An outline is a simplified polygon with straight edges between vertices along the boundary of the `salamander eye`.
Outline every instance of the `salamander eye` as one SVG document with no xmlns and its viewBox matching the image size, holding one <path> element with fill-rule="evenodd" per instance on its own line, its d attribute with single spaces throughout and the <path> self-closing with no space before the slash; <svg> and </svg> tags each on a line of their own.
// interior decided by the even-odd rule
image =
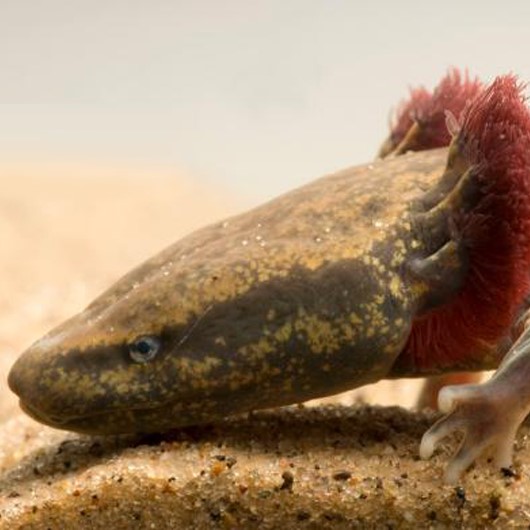
<svg viewBox="0 0 530 530">
<path fill-rule="evenodd" d="M 158 338 L 151 336 L 141 336 L 129 345 L 129 354 L 132 360 L 138 363 L 145 363 L 151 361 L 157 354 L 160 348 L 161 344 Z"/>
</svg>

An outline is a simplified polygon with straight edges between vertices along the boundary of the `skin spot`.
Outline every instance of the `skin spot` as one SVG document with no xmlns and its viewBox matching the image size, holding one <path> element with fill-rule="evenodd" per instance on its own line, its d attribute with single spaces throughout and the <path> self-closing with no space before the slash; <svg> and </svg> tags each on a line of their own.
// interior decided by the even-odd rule
<svg viewBox="0 0 530 530">
<path fill-rule="evenodd" d="M 292 335 L 293 331 L 293 327 L 292 323 L 288 321 L 275 332 L 274 336 L 274 340 L 279 343 L 283 343 L 288 341 Z"/>
<path fill-rule="evenodd" d="M 386 354 L 390 354 L 395 352 L 395 345 L 389 342 L 386 346 L 384 346 L 383 350 Z"/>
<path fill-rule="evenodd" d="M 350 321 L 354 326 L 362 324 L 362 319 L 355 313 L 350 313 L 349 318 Z"/>
<path fill-rule="evenodd" d="M 221 337 L 216 337 L 215 341 L 213 342 L 217 345 L 221 346 L 225 346 L 226 348 L 226 341 L 224 337 L 220 336 Z"/>
<path fill-rule="evenodd" d="M 267 315 L 266 317 L 268 321 L 274 321 L 276 317 L 276 312 L 274 309 L 270 309 L 267 313 Z"/>
<path fill-rule="evenodd" d="M 389 288 L 391 293 L 395 298 L 399 298 L 402 296 L 401 289 L 401 282 L 397 276 L 393 276 L 389 284 Z"/>
</svg>

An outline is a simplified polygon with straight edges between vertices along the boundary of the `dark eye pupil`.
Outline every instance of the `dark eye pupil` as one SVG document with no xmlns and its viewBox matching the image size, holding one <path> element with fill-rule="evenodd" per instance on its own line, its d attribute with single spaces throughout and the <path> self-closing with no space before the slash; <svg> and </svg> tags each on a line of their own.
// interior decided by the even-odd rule
<svg viewBox="0 0 530 530">
<path fill-rule="evenodd" d="M 151 336 L 145 336 L 137 339 L 129 345 L 129 354 L 132 360 L 139 363 L 144 363 L 153 359 L 157 354 L 160 348 L 160 341 L 158 338 Z"/>
<path fill-rule="evenodd" d="M 136 343 L 136 349 L 139 353 L 143 354 L 147 354 L 151 351 L 152 347 L 152 346 L 148 341 L 144 340 L 141 340 Z"/>
</svg>

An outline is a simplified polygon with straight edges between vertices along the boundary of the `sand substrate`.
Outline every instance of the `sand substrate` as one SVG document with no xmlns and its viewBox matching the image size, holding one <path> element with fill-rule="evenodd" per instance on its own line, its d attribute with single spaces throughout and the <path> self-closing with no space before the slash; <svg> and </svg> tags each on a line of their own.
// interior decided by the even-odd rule
<svg viewBox="0 0 530 530">
<path fill-rule="evenodd" d="M 441 485 L 441 476 L 449 453 L 446 445 L 431 462 L 420 461 L 417 456 L 418 439 L 433 419 L 431 415 L 410 413 L 400 408 L 364 406 L 347 407 L 332 405 L 318 408 L 296 408 L 257 413 L 247 418 L 228 420 L 217 425 L 182 430 L 162 436 L 117 438 L 78 436 L 42 428 L 20 416 L 9 421 L 0 436 L 0 527 L 33 529 L 64 528 L 88 529 L 273 528 L 331 529 L 336 528 L 526 528 L 530 522 L 530 513 L 527 428 L 520 433 L 515 473 L 502 475 L 484 461 L 467 475 L 459 487 Z"/>
</svg>

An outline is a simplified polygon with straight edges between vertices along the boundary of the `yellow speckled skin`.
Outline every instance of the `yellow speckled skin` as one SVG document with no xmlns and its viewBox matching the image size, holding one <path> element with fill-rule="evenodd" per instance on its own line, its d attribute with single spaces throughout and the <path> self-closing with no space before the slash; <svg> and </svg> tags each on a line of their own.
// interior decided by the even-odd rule
<svg viewBox="0 0 530 530">
<path fill-rule="evenodd" d="M 55 427 L 90 433 L 149 432 L 208 421 L 233 413 L 297 402 L 342 391 L 393 375 L 392 369 L 409 335 L 412 319 L 424 308 L 431 286 L 409 270 L 408 263 L 426 258 L 439 249 L 427 228 L 414 219 L 445 170 L 447 149 L 405 156 L 347 170 L 318 180 L 246 213 L 205 228 L 181 240 L 125 276 L 78 315 L 56 328 L 22 355 L 11 371 L 9 382 L 28 414 Z M 159 354 L 149 363 L 136 363 L 129 356 L 129 344 L 140 336 L 156 336 L 162 341 Z M 465 266 L 455 253 L 453 276 L 461 277 Z M 409 375 L 419 375 L 411 365 Z M 401 376 L 409 369 L 400 365 Z"/>
</svg>

